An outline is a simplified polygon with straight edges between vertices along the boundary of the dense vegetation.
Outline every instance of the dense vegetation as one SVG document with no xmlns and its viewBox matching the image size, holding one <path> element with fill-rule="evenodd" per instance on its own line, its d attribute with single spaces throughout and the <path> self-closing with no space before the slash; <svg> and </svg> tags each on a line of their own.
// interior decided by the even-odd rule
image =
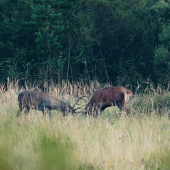
<svg viewBox="0 0 170 170">
<path fill-rule="evenodd" d="M 20 80 L 20 82 L 27 80 L 31 82 L 37 81 L 40 82 L 61 82 L 62 79 L 73 81 L 82 79 L 86 82 L 96 79 L 102 82 L 108 82 L 116 83 L 120 81 L 127 84 L 136 85 L 136 82 L 141 82 L 149 77 L 150 80 L 156 84 L 164 83 L 169 81 L 170 63 L 169 49 L 170 47 L 170 0 L 88 0 L 0 0 L 0 7 L 0 81 L 4 83 L 8 77 L 12 80 Z"/>
</svg>

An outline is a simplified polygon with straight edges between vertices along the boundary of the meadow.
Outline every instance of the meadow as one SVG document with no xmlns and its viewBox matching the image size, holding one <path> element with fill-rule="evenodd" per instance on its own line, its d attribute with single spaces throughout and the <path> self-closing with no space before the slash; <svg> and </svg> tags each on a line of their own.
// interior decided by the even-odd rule
<svg viewBox="0 0 170 170">
<path fill-rule="evenodd" d="M 17 96 L 19 92 L 28 89 L 40 89 L 34 85 L 23 88 L 19 88 L 18 84 L 9 82 L 6 89 L 2 84 L 0 87 L 0 101 L 1 105 L 0 110 L 0 170 L 89 170 L 166 170 L 170 170 L 170 121 L 169 117 L 170 111 L 170 94 L 168 88 L 158 87 L 154 88 L 150 84 L 142 93 L 136 88 L 134 95 L 130 100 L 128 106 L 132 114 L 128 117 L 116 107 L 107 108 L 100 117 L 94 118 L 89 116 L 81 115 L 74 116 L 70 114 L 64 118 L 59 110 L 52 111 L 53 116 L 51 119 L 47 114 L 45 118 L 40 111 L 32 110 L 26 117 L 23 111 L 21 116 L 17 118 L 16 115 L 18 108 Z M 89 95 L 89 99 L 91 94 L 97 89 L 104 86 L 97 82 L 93 82 L 89 85 L 80 82 L 69 84 L 63 82 L 59 85 L 52 85 L 46 89 L 50 94 L 63 101 L 69 99 L 71 106 L 76 101 L 78 96 Z M 81 105 L 86 104 L 82 100 Z"/>
</svg>

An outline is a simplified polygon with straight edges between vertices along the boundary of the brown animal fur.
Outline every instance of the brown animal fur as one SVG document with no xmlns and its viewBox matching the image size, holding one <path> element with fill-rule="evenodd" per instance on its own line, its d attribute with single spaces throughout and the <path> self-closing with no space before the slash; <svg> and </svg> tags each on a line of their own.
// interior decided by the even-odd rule
<svg viewBox="0 0 170 170">
<path fill-rule="evenodd" d="M 119 107 L 121 111 L 125 111 L 128 115 L 129 113 L 129 111 L 126 106 L 129 99 L 129 97 L 133 96 L 132 92 L 131 91 L 126 89 L 123 87 L 118 86 L 116 87 L 110 87 L 102 89 L 95 91 L 90 100 L 86 106 L 85 111 L 84 113 L 88 113 L 90 115 L 97 115 L 102 112 L 108 107 L 114 106 L 118 106 Z"/>
</svg>

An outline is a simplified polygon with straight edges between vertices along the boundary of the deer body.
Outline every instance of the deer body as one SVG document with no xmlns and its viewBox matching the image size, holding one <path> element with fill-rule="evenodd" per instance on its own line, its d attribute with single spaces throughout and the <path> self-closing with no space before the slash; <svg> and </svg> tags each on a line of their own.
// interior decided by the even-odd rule
<svg viewBox="0 0 170 170">
<path fill-rule="evenodd" d="M 88 113 L 87 112 L 91 115 L 94 113 L 95 115 L 100 114 L 97 112 L 101 112 L 103 111 L 108 107 L 114 106 L 118 106 L 121 110 L 127 112 L 125 113 L 129 114 L 129 112 L 127 108 L 126 107 L 127 103 L 129 99 L 129 97 L 133 95 L 131 91 L 124 88 L 125 87 L 118 86 L 116 87 L 110 87 L 102 89 L 100 89 L 94 92 L 90 100 L 86 106 L 84 113 Z"/>
<path fill-rule="evenodd" d="M 68 112 L 72 110 L 72 108 L 67 101 L 65 104 L 65 102 L 58 100 L 54 97 L 50 95 L 47 93 L 30 90 L 28 91 L 24 91 L 19 93 L 18 97 L 19 107 L 21 112 L 25 107 L 25 113 L 28 114 L 30 110 L 30 109 L 39 110 L 43 112 L 43 116 L 44 115 L 47 113 L 50 115 L 48 116 L 52 116 L 50 110 L 61 110 L 63 112 L 63 116 L 65 116 Z M 18 112 L 17 115 L 18 117 Z"/>
</svg>

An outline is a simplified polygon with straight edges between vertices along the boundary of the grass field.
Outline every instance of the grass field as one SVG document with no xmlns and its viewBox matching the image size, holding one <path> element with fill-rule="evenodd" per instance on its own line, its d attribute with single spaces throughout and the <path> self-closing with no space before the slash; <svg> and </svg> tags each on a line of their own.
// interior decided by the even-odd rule
<svg viewBox="0 0 170 170">
<path fill-rule="evenodd" d="M 0 89 L 0 101 L 1 105 L 0 110 L 0 170 L 76 170 L 123 170 L 127 169 L 134 170 L 170 170 L 170 121 L 169 117 L 170 109 L 170 93 L 162 88 L 158 89 L 148 89 L 141 94 L 136 94 L 130 99 L 129 106 L 132 115 L 129 118 L 116 107 L 106 109 L 100 117 L 96 118 L 83 116 L 79 115 L 74 118 L 71 114 L 64 118 L 60 111 L 52 111 L 54 117 L 50 119 L 48 115 L 44 118 L 41 112 L 33 110 L 26 117 L 23 112 L 20 117 L 16 118 L 16 113 L 18 109 L 17 96 L 18 92 L 25 89 L 19 89 L 17 84 L 9 83 L 6 91 L 1 85 Z M 89 86 L 85 84 L 79 83 L 72 84 L 67 85 L 63 82 L 62 86 L 51 86 L 48 90 L 49 93 L 61 100 L 69 99 L 71 104 L 75 102 L 78 96 L 86 94 L 90 96 L 94 90 L 102 87 L 99 83 L 93 83 Z"/>
</svg>

